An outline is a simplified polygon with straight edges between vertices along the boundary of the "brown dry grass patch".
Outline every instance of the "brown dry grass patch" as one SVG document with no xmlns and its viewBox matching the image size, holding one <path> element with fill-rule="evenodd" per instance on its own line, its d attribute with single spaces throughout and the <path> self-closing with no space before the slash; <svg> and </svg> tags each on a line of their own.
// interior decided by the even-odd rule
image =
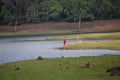
<svg viewBox="0 0 120 80">
<path fill-rule="evenodd" d="M 75 23 L 73 22 L 68 23 L 70 22 L 47 22 L 43 23 L 31 24 L 23 24 L 18 26 L 17 29 L 18 32 L 41 32 L 48 31 L 63 30 L 70 30 L 74 32 L 79 32 L 83 33 L 90 32 L 103 32 L 116 31 L 120 31 L 120 19 L 116 20 L 99 20 L 86 22 L 82 22 L 81 24 L 81 28 L 82 29 L 78 30 L 78 24 L 76 21 Z M 0 32 L 14 32 L 14 26 L 10 26 L 0 25 Z"/>
</svg>

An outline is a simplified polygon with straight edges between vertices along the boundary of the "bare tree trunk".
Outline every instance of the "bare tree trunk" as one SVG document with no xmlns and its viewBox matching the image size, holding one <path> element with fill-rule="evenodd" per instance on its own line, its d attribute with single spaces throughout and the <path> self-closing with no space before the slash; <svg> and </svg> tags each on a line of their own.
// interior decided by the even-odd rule
<svg viewBox="0 0 120 80">
<path fill-rule="evenodd" d="M 79 21 L 78 28 L 78 32 L 80 35 L 80 31 L 81 23 L 81 16 L 79 16 Z M 80 37 L 78 35 L 78 40 L 80 40 Z"/>
<path fill-rule="evenodd" d="M 15 37 L 17 34 L 17 21 L 15 21 L 15 25 L 14 29 L 15 33 Z"/>
<path fill-rule="evenodd" d="M 81 16 L 79 19 L 79 30 L 80 32 L 81 22 Z"/>
<path fill-rule="evenodd" d="M 16 23 L 15 21 L 15 25 L 14 30 L 16 34 Z"/>
<path fill-rule="evenodd" d="M 80 29 L 81 21 L 79 19 L 79 31 Z"/>
</svg>

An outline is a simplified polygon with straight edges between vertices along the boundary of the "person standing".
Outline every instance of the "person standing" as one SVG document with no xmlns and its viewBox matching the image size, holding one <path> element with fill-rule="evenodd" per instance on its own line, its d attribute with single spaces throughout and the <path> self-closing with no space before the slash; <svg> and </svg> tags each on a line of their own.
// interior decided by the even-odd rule
<svg viewBox="0 0 120 80">
<path fill-rule="evenodd" d="M 64 42 L 64 51 L 66 48 L 65 49 L 66 44 L 66 40 L 64 40 L 63 44 Z"/>
</svg>

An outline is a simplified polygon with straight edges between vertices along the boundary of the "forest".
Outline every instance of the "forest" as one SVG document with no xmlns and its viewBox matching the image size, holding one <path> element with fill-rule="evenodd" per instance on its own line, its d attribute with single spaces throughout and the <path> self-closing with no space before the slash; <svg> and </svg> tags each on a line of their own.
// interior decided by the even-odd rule
<svg viewBox="0 0 120 80">
<path fill-rule="evenodd" d="M 85 21 L 99 20 L 112 19 L 119 19 L 120 17 L 120 1 L 118 0 L 0 0 L 0 25 L 14 25 L 17 21 L 17 24 L 32 23 L 47 22 L 51 22 L 51 21 L 55 22 L 62 21 L 75 22 L 80 20 Z"/>
</svg>

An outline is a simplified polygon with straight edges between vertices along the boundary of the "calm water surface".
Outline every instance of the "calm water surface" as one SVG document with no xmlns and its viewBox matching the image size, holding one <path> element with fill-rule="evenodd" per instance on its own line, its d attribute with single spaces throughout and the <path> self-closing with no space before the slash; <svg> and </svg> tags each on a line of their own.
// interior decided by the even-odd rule
<svg viewBox="0 0 120 80">
<path fill-rule="evenodd" d="M 28 41 L 20 42 L 16 40 L 34 40 L 44 38 L 49 36 L 35 36 L 33 37 L 18 37 L 17 39 L 13 37 L 14 38 L 0 38 L 0 64 L 4 64 L 5 63 L 18 61 L 22 60 L 35 59 L 39 56 L 41 56 L 45 58 L 50 58 L 63 57 L 61 56 L 68 57 L 72 57 L 89 56 L 97 56 L 107 54 L 120 54 L 120 51 L 112 50 L 58 50 L 53 48 L 55 48 L 63 46 L 63 41 L 37 41 L 33 42 L 35 41 L 27 42 Z M 68 44 L 76 42 L 78 42 L 78 40 L 67 40 L 67 42 Z M 82 40 L 82 42 L 88 42 L 88 40 Z M 93 42 L 97 40 L 90 40 L 91 43 L 91 41 Z M 96 41 L 100 41 L 102 40 L 98 40 Z"/>
</svg>

